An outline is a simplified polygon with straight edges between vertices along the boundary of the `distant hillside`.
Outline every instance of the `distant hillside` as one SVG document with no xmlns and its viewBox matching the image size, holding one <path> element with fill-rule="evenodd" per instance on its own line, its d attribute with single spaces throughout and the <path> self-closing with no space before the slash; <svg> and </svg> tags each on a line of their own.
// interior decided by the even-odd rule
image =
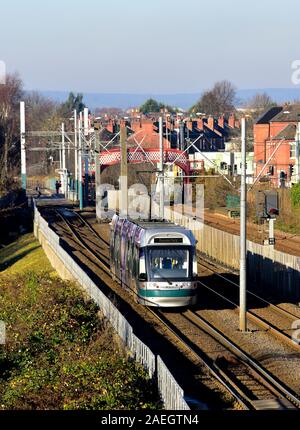
<svg viewBox="0 0 300 430">
<path fill-rule="evenodd" d="M 152 97 L 160 102 L 186 109 L 190 108 L 200 97 L 201 91 L 199 93 L 173 94 L 134 94 L 92 93 L 84 93 L 84 102 L 89 108 L 93 110 L 98 107 L 115 107 L 123 109 L 139 106 L 145 102 L 148 98 Z M 255 89 L 242 89 L 237 91 L 237 97 L 240 105 L 250 98 L 258 92 L 265 92 L 271 96 L 277 103 L 281 103 L 288 101 L 300 100 L 300 88 L 294 87 L 296 88 L 277 88 Z M 67 99 L 69 92 L 67 91 L 41 91 L 42 94 L 54 100 L 61 102 Z"/>
</svg>

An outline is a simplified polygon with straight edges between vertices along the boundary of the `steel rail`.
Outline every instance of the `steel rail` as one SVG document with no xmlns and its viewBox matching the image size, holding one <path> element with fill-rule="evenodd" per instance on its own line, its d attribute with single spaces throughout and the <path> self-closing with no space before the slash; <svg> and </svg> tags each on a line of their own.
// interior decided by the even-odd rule
<svg viewBox="0 0 300 430">
<path fill-rule="evenodd" d="M 203 328 L 222 344 L 222 345 L 228 349 L 240 358 L 246 363 L 269 385 L 286 399 L 291 402 L 299 408 L 300 408 L 300 399 L 292 392 L 281 382 L 268 371 L 264 368 L 255 360 L 251 356 L 245 352 L 211 324 L 205 319 L 196 312 L 189 310 L 185 311 L 188 318 L 192 320 L 196 325 L 203 329 Z"/>
<path fill-rule="evenodd" d="M 285 316 L 290 319 L 300 319 L 300 315 L 296 315 L 276 305 L 275 305 L 262 297 L 259 296 L 251 291 L 248 290 L 247 293 L 252 296 L 256 298 L 267 305 L 278 313 L 279 313 Z M 204 267 L 218 277 L 219 277 L 229 283 L 239 288 L 239 284 L 227 278 L 216 271 L 209 267 L 205 264 L 203 264 L 203 261 L 208 264 L 210 264 L 210 263 L 202 259 L 198 259 L 198 264 Z M 231 274 L 229 271 L 228 274 Z M 233 271 L 232 274 L 235 274 Z"/>
<path fill-rule="evenodd" d="M 254 405 L 245 393 L 242 392 L 240 388 L 236 385 L 234 381 L 230 379 L 228 375 L 214 363 L 211 364 L 197 353 L 194 348 L 185 341 L 182 336 L 175 332 L 166 321 L 162 315 L 158 315 L 158 311 L 147 307 L 148 311 L 160 321 L 184 348 L 205 366 L 214 377 L 216 379 L 224 386 L 227 391 L 231 393 L 234 398 L 241 404 L 244 409 L 256 409 Z M 66 224 L 72 235 L 74 235 L 79 244 L 85 248 L 94 258 L 98 260 L 102 268 L 110 275 L 110 268 L 108 264 L 102 260 L 99 256 L 95 255 L 95 251 L 90 247 L 76 230 L 74 225 L 56 209 L 55 211 L 64 222 Z M 90 225 L 77 211 L 73 211 L 95 236 L 107 245 L 109 245 Z M 287 391 L 289 398 L 292 398 L 294 403 L 298 402 L 300 406 L 300 400 L 295 397 L 294 401 L 293 395 Z"/>
<path fill-rule="evenodd" d="M 261 327 L 265 330 L 268 331 L 281 340 L 298 351 L 300 351 L 300 345 L 294 342 L 291 337 L 275 326 L 271 323 L 249 311 L 247 311 L 248 318 Z M 281 314 L 288 317 L 289 319 L 294 318 L 300 319 L 292 314 L 274 305 L 254 294 L 250 292 L 252 294 L 257 298 L 263 301 L 269 305 L 272 309 Z M 93 228 L 77 211 L 73 211 L 78 217 L 89 229 L 96 237 L 107 245 L 109 245 Z M 212 288 L 200 281 L 199 282 L 200 284 L 231 304 L 238 310 L 238 304 L 230 300 L 226 297 L 216 291 Z M 94 251 L 92 252 L 86 245 L 75 229 L 74 231 L 75 237 L 83 244 L 84 248 L 88 251 L 95 257 Z M 220 275 L 220 277 L 225 280 L 237 286 L 237 284 L 230 280 Z M 219 274 L 207 267 L 203 265 L 205 267 L 213 273 L 219 276 Z M 106 271 L 110 273 L 109 267 L 107 264 Z M 99 258 L 101 264 L 103 265 L 101 258 Z"/>
<path fill-rule="evenodd" d="M 170 324 L 160 311 L 156 308 L 152 309 L 149 307 L 146 309 L 167 329 L 171 336 L 182 348 L 184 350 L 202 364 L 217 381 L 224 387 L 245 410 L 255 409 L 247 397 L 247 396 L 242 393 L 236 386 L 234 382 L 224 376 L 224 374 L 220 370 L 214 363 L 210 363 L 210 360 L 203 357 L 197 352 L 195 348 L 184 339 L 183 336 L 178 333 L 172 328 Z"/>
<path fill-rule="evenodd" d="M 94 250 L 83 240 L 81 236 L 76 230 L 74 226 L 63 215 L 57 210 L 54 210 L 57 214 L 64 222 L 65 223 L 72 234 L 76 239 L 79 244 L 96 259 L 98 260 L 101 267 L 103 269 L 109 274 L 110 274 L 110 268 L 109 264 L 106 263 L 103 258 L 98 255 L 96 255 Z"/>
<path fill-rule="evenodd" d="M 229 381 L 225 378 L 221 371 L 220 371 L 212 365 L 197 354 L 190 345 L 189 345 L 169 326 L 164 322 L 162 317 L 160 317 L 156 311 L 147 306 L 146 305 L 147 310 L 157 319 L 162 323 L 164 327 L 167 327 L 169 332 L 171 332 L 172 336 L 191 354 L 205 366 L 213 376 L 216 379 L 223 385 L 226 389 L 242 406 L 246 411 L 252 408 L 250 403 L 247 398 L 245 398 L 235 386 L 234 384 L 231 385 Z M 94 258 L 98 260 L 98 258 L 89 248 L 86 244 L 81 238 L 79 233 L 75 230 L 73 225 L 58 211 L 55 211 L 64 222 L 66 224 L 72 235 L 74 235 L 79 244 L 85 248 L 88 252 L 92 254 Z M 106 243 L 98 234 L 88 223 L 83 217 L 76 212 L 78 216 L 89 228 L 94 234 Z M 108 273 L 110 273 L 108 266 L 104 266 L 104 270 Z M 100 261 L 101 265 L 103 266 L 102 262 Z"/>
<path fill-rule="evenodd" d="M 286 344 L 299 352 L 300 350 L 300 345 L 293 341 L 294 340 L 283 331 L 261 317 L 257 316 L 251 311 L 247 311 L 247 317 L 257 325 L 261 327 L 265 330 L 269 332 L 273 335 L 278 338 L 282 341 L 286 343 Z M 198 281 L 198 283 L 213 293 L 218 296 L 223 300 L 229 303 L 235 307 L 235 311 L 238 312 L 239 308 L 238 304 L 229 299 L 201 281 Z"/>
</svg>

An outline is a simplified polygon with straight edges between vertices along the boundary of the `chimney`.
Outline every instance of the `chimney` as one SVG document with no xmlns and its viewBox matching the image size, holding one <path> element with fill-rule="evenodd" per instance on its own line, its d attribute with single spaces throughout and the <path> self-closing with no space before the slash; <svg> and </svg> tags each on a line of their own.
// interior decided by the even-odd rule
<svg viewBox="0 0 300 430">
<path fill-rule="evenodd" d="M 221 115 L 218 119 L 218 123 L 219 127 L 224 128 L 224 124 L 225 126 L 224 121 L 224 115 Z"/>
<path fill-rule="evenodd" d="M 133 131 L 136 132 L 141 128 L 141 120 L 138 118 L 134 118 L 133 120 L 132 118 L 131 124 L 130 126 Z"/>
<path fill-rule="evenodd" d="M 204 125 L 203 124 L 203 118 L 199 118 L 198 120 L 197 118 L 197 127 L 199 130 L 203 130 Z"/>
<path fill-rule="evenodd" d="M 110 119 L 106 127 L 108 131 L 111 131 L 109 132 L 114 133 L 114 122 Z"/>
<path fill-rule="evenodd" d="M 233 128 L 234 130 L 235 126 L 235 116 L 232 112 L 232 114 L 230 114 L 228 122 L 229 127 Z"/>
<path fill-rule="evenodd" d="M 123 119 L 121 119 L 120 122 L 120 128 L 126 127 L 126 121 Z"/>
<path fill-rule="evenodd" d="M 186 125 L 189 130 L 192 131 L 193 129 L 193 121 L 189 120 L 190 121 L 186 121 Z"/>
<path fill-rule="evenodd" d="M 208 122 L 208 127 L 212 130 L 214 130 L 214 117 L 210 116 L 209 115 Z"/>
</svg>

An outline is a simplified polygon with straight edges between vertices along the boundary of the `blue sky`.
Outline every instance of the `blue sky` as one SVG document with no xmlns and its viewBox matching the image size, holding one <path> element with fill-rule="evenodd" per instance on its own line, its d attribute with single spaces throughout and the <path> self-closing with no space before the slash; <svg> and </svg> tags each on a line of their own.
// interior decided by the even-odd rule
<svg viewBox="0 0 300 430">
<path fill-rule="evenodd" d="M 300 58 L 300 28 L 299 24 L 300 0 L 255 0 L 249 1 L 229 0 L 54 0 L 43 2 L 39 0 L 7 1 L 0 0 L 0 60 L 6 61 L 8 71 L 19 71 L 28 89 L 52 90 L 71 90 L 89 92 L 177 93 L 196 92 L 209 87 L 217 80 L 229 79 L 239 88 L 291 87 L 291 61 Z"/>
</svg>

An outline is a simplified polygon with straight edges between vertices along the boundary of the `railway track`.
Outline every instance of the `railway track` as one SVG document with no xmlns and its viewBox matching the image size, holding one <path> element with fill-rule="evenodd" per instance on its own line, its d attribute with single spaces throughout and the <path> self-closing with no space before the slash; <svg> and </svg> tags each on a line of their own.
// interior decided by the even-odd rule
<svg viewBox="0 0 300 430">
<path fill-rule="evenodd" d="M 66 217 L 66 211 L 54 210 L 57 215 L 64 223 L 71 234 L 75 239 L 88 253 L 93 255 L 93 257 L 99 264 L 101 269 L 104 269 L 106 273 L 110 274 L 109 265 L 101 259 L 99 259 L 99 255 L 95 253 L 93 249 L 86 240 L 82 238 L 80 230 L 78 230 L 78 225 L 74 225 L 72 217 Z M 209 372 L 209 374 L 219 382 L 233 397 L 241 406 L 244 409 L 250 409 L 244 401 L 242 396 L 235 390 L 234 386 L 230 387 L 230 382 L 225 380 L 218 370 L 213 368 L 208 362 L 201 359 L 197 353 L 191 349 L 191 346 L 186 343 L 184 350 L 202 363 Z M 107 247 L 109 244 L 105 239 L 99 236 L 97 232 L 93 228 L 78 212 L 75 212 L 78 218 L 84 226 L 85 225 L 92 232 L 93 236 L 102 241 Z M 166 325 L 163 321 L 163 317 L 159 317 L 157 312 L 148 307 L 147 308 L 148 312 L 153 316 L 160 321 L 164 328 L 167 328 L 169 333 L 171 333 L 171 337 L 175 338 L 175 332 L 168 327 Z M 181 346 L 184 344 L 181 338 Z"/>
<path fill-rule="evenodd" d="M 244 409 L 283 409 L 300 408 L 300 401 L 293 392 L 292 392 L 220 332 L 202 317 L 193 311 L 189 310 L 182 312 L 183 317 L 200 332 L 211 338 L 217 344 L 226 350 L 227 357 L 215 360 L 204 355 L 178 328 L 168 322 L 166 316 L 159 309 L 152 309 L 148 307 L 148 311 L 163 324 L 175 341 L 178 344 L 204 366 L 213 377 L 219 381 L 223 386 L 236 400 Z M 69 211 L 71 216 L 66 216 L 66 211 L 54 210 L 64 222 L 70 232 L 81 246 L 96 259 L 101 268 L 110 275 L 109 258 L 101 251 L 108 248 L 109 243 L 97 233 L 89 223 L 77 212 Z M 89 229 L 96 243 L 84 232 L 84 226 Z M 99 252 L 99 241 L 104 244 Z"/>
<path fill-rule="evenodd" d="M 202 342 L 209 345 L 209 351 L 222 351 L 221 356 L 216 357 L 214 352 L 210 353 L 203 353 L 196 343 L 190 340 L 190 336 L 191 329 L 184 329 L 190 335 L 185 335 L 182 330 L 177 328 L 168 318 L 166 314 L 157 309 L 147 308 L 166 328 L 179 346 L 193 356 L 196 360 L 201 362 L 208 370 L 242 406 L 246 410 L 273 409 L 291 409 L 300 408 L 300 400 L 292 392 L 225 336 L 204 319 L 195 312 L 190 310 L 186 310 L 176 315 L 177 320 L 179 315 L 187 321 L 197 330 L 196 337 L 203 337 Z"/>
<path fill-rule="evenodd" d="M 240 231 L 239 220 L 229 219 L 223 215 L 211 213 L 205 210 L 204 219 L 206 224 L 234 235 L 239 235 Z M 287 252 L 293 255 L 300 256 L 299 249 L 300 237 L 296 234 L 293 235 L 276 229 L 275 232 L 276 240 L 275 249 L 283 252 Z M 257 224 L 247 221 L 248 238 L 252 241 L 258 243 L 262 243 L 261 233 L 259 231 L 259 227 Z M 194 217 L 194 214 L 190 212 L 189 215 Z"/>
<path fill-rule="evenodd" d="M 68 229 L 75 238 L 78 243 L 90 254 L 96 259 L 102 269 L 106 271 L 110 275 L 110 271 L 109 258 L 105 252 L 103 252 L 108 245 L 108 243 L 104 239 L 100 237 L 96 231 L 86 222 L 83 217 L 76 212 L 72 211 L 69 211 L 72 214 L 76 214 L 76 217 L 73 216 L 67 217 L 65 213 L 68 211 L 63 210 L 63 211 L 55 209 L 55 213 L 59 216 L 66 225 Z M 105 245 L 105 249 L 103 246 L 100 251 L 98 241 L 96 244 L 87 236 L 83 230 L 82 226 L 86 226 L 91 232 L 96 240 L 100 240 Z M 74 225 L 72 222 L 75 218 L 79 219 L 82 225 Z"/>
<path fill-rule="evenodd" d="M 299 314 L 299 315 L 294 314 L 291 312 L 284 309 L 277 305 L 275 305 L 264 298 L 249 290 L 247 292 L 248 295 L 253 297 L 257 299 L 261 302 L 273 308 L 276 312 L 281 314 L 290 318 L 300 318 L 300 313 Z M 198 260 L 198 264 L 211 272 L 216 276 L 229 283 L 234 286 L 234 287 L 239 288 L 239 284 L 229 279 L 225 276 L 221 274 L 216 270 L 212 269 L 212 267 L 216 267 L 218 269 L 222 268 L 220 269 L 224 270 L 224 268 L 219 266 L 219 267 L 212 263 L 202 258 Z M 238 272 L 231 272 L 227 271 L 228 275 L 232 275 L 233 274 L 238 276 Z M 300 308 L 299 307 L 299 312 L 300 312 Z"/>
<path fill-rule="evenodd" d="M 218 380 L 221 384 L 234 398 L 242 407 L 244 409 L 250 409 L 251 405 L 244 401 L 243 397 L 235 387 L 233 384 L 232 387 L 230 383 L 221 373 L 221 372 L 206 360 L 202 359 L 199 355 L 188 343 L 183 341 L 181 336 L 180 341 L 181 348 L 184 344 L 184 350 L 186 351 L 196 359 L 202 363 L 213 377 Z M 71 234 L 75 237 L 76 241 L 87 251 L 92 254 L 94 258 L 98 260 L 102 269 L 109 273 L 109 265 L 102 261 L 87 242 L 82 237 L 77 225 L 74 226 L 72 217 L 67 217 L 65 212 L 55 210 L 55 212 L 66 225 Z M 167 326 L 162 315 L 160 318 L 157 312 L 148 307 L 148 311 L 157 319 L 158 319 L 169 332 L 173 338 L 175 338 L 177 344 L 179 340 L 179 334 L 176 335 L 174 330 L 170 329 L 170 326 Z M 77 217 L 83 225 L 87 226 L 94 236 L 104 242 L 108 247 L 108 243 L 101 237 L 96 232 L 82 216 L 76 212 Z"/>
<path fill-rule="evenodd" d="M 300 350 L 300 345 L 294 342 L 291 337 L 292 331 L 292 323 L 295 321 L 300 319 L 300 316 L 293 313 L 276 305 L 248 290 L 247 292 L 250 299 L 250 308 L 247 312 L 248 318 L 257 325 L 270 333 L 299 352 Z M 208 285 L 206 282 L 199 281 L 200 285 L 215 295 L 220 299 L 235 307 L 236 311 L 238 311 L 239 307 L 237 298 L 228 297 L 229 293 L 232 297 L 232 291 L 227 287 L 228 290 L 226 296 L 223 291 L 222 293 L 216 283 Z M 209 265 L 201 260 L 199 264 L 219 278 L 224 282 L 235 288 L 234 294 L 238 292 L 239 285 L 225 276 L 220 274 Z M 226 288 L 224 284 L 221 288 Z"/>
</svg>

